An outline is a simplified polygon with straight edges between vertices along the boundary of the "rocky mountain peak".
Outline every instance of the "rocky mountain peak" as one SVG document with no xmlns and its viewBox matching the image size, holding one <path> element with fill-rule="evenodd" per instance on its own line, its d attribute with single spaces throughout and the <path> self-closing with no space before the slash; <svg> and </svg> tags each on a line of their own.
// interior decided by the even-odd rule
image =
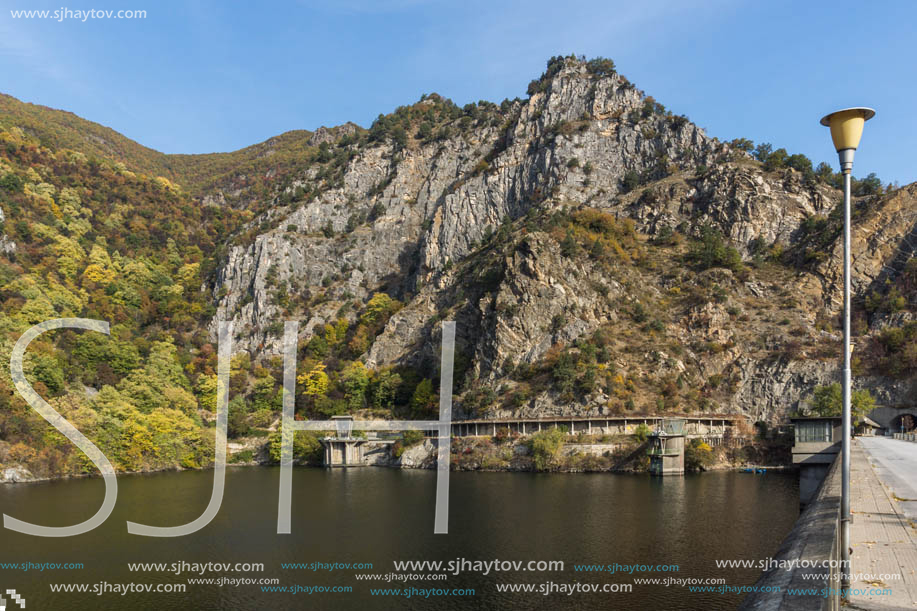
<svg viewBox="0 0 917 611">
<path fill-rule="evenodd" d="M 304 341 L 341 316 L 355 322 L 360 304 L 381 291 L 405 303 L 361 356 L 369 367 L 414 365 L 435 360 L 436 320 L 450 315 L 463 326 L 468 376 L 511 388 L 503 367 L 507 360 L 535 367 L 560 346 L 571 346 L 623 318 L 634 303 L 666 301 L 666 284 L 653 277 L 629 278 L 650 292 L 644 294 L 609 274 L 605 266 L 577 264 L 561 253 L 564 234 L 538 229 L 532 220 L 591 210 L 639 237 L 635 243 L 699 238 L 706 230 L 721 234 L 742 260 L 757 260 L 774 250 L 792 249 L 802 238 L 807 219 L 828 217 L 840 198 L 835 188 L 790 169 L 767 171 L 745 151 L 712 138 L 686 118 L 672 113 L 616 72 L 611 61 L 553 58 L 541 78 L 531 82 L 527 100 L 472 104 L 460 109 L 435 93 L 378 120 L 363 140 L 334 145 L 328 154 L 342 160 L 332 181 L 327 166 L 312 164 L 291 180 L 286 193 L 309 189 L 309 195 L 268 210 L 251 224 L 264 229 L 230 248 L 212 290 L 218 306 L 216 319 L 235 318 L 242 349 L 272 352 L 279 350 L 278 321 L 291 316 L 304 317 Z M 724 305 L 708 304 L 696 312 L 691 308 L 666 328 L 680 337 L 730 345 L 734 321 Z M 803 289 L 799 325 L 814 324 L 814 312 L 830 309 L 838 278 L 825 270 L 804 268 L 789 275 Z M 694 369 L 697 375 L 736 367 L 754 377 L 755 358 L 737 345 L 710 359 L 691 350 L 672 371 Z M 756 280 L 712 280 L 702 277 L 689 282 L 761 300 L 778 288 Z M 738 379 L 721 405 L 745 410 Z M 549 393 L 536 399 L 529 410 L 555 409 L 557 397 Z M 768 414 L 799 399 L 769 398 Z M 330 132 L 318 130 L 312 141 L 332 143 Z M 481 252 L 505 249 L 491 261 Z M 561 410 L 597 409 L 571 403 Z M 904 230 L 899 222 L 890 242 Z"/>
</svg>

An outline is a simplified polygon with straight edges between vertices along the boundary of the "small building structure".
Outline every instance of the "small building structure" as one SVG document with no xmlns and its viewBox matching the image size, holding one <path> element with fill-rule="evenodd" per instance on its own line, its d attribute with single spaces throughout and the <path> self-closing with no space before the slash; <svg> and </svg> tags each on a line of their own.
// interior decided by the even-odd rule
<svg viewBox="0 0 917 611">
<path fill-rule="evenodd" d="M 884 434 L 884 428 L 878 423 L 868 417 L 863 417 L 863 419 L 856 425 L 855 430 L 856 435 L 863 436 L 872 436 Z"/>
<path fill-rule="evenodd" d="M 841 449 L 842 431 L 842 417 L 799 416 L 790 418 L 794 428 L 794 444 L 792 450 L 793 464 L 798 466 L 800 475 L 799 484 L 800 503 L 804 506 L 811 501 Z"/>
</svg>

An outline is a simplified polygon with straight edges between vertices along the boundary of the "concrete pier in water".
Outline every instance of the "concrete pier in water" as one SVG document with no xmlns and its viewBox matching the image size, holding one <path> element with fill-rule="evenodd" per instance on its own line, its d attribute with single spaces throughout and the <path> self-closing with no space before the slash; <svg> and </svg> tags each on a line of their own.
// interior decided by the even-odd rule
<svg viewBox="0 0 917 611">
<path fill-rule="evenodd" d="M 649 471 L 651 475 L 661 476 L 676 475 L 684 475 L 685 471 L 685 419 L 665 419 L 657 425 L 656 429 L 651 433 L 650 438 L 651 447 L 647 453 L 650 459 L 650 466 Z"/>
<path fill-rule="evenodd" d="M 364 446 L 366 439 L 353 437 L 352 431 L 353 425 L 353 416 L 333 416 L 332 418 L 337 434 L 336 438 L 330 436 L 320 439 L 324 449 L 324 456 L 323 465 L 330 467 L 346 467 L 365 466 L 364 457 Z"/>
</svg>

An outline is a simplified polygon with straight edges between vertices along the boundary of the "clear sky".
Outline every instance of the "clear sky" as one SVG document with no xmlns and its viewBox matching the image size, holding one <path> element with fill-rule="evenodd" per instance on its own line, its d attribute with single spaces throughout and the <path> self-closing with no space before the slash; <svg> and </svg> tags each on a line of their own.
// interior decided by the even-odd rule
<svg viewBox="0 0 917 611">
<path fill-rule="evenodd" d="M 906 184 L 917 180 L 915 100 L 917 96 L 917 2 L 780 0 L 636 1 L 565 2 L 558 0 L 488 1 L 354 0 L 264 2 L 141 0 L 2 0 L 0 12 L 0 90 L 23 100 L 69 110 L 164 152 L 185 153 L 235 150 L 291 129 L 308 129 L 352 121 L 368 127 L 375 116 L 435 91 L 462 105 L 470 101 L 525 97 L 526 84 L 541 73 L 549 56 L 572 53 L 613 58 L 620 72 L 675 113 L 684 114 L 714 136 L 727 140 L 741 136 L 807 155 L 815 161 L 837 162 L 827 130 L 816 123 L 823 114 L 842 107 L 864 105 L 876 108 L 878 116 L 869 123 L 856 159 L 855 175 L 876 172 L 884 181 Z M 146 10 L 145 19 L 13 19 L 11 9 Z"/>
</svg>

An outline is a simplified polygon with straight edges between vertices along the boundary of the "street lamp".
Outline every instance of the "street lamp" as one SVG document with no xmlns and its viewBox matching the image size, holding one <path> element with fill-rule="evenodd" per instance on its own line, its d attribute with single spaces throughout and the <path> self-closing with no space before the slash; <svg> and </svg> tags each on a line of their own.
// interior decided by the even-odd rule
<svg viewBox="0 0 917 611">
<path fill-rule="evenodd" d="M 855 151 L 859 144 L 865 122 L 875 116 L 875 111 L 869 108 L 859 107 L 843 109 L 827 115 L 821 119 L 820 124 L 830 127 L 832 139 L 838 154 L 844 182 L 844 242 L 843 265 L 844 269 L 843 344 L 844 365 L 843 376 L 842 447 L 842 490 L 841 507 L 842 551 L 841 555 L 845 577 L 850 572 L 849 560 L 850 542 L 850 448 L 851 426 L 851 399 L 850 288 L 851 232 L 850 227 L 851 205 L 851 175 Z M 848 582 L 849 576 L 843 582 Z"/>
</svg>

